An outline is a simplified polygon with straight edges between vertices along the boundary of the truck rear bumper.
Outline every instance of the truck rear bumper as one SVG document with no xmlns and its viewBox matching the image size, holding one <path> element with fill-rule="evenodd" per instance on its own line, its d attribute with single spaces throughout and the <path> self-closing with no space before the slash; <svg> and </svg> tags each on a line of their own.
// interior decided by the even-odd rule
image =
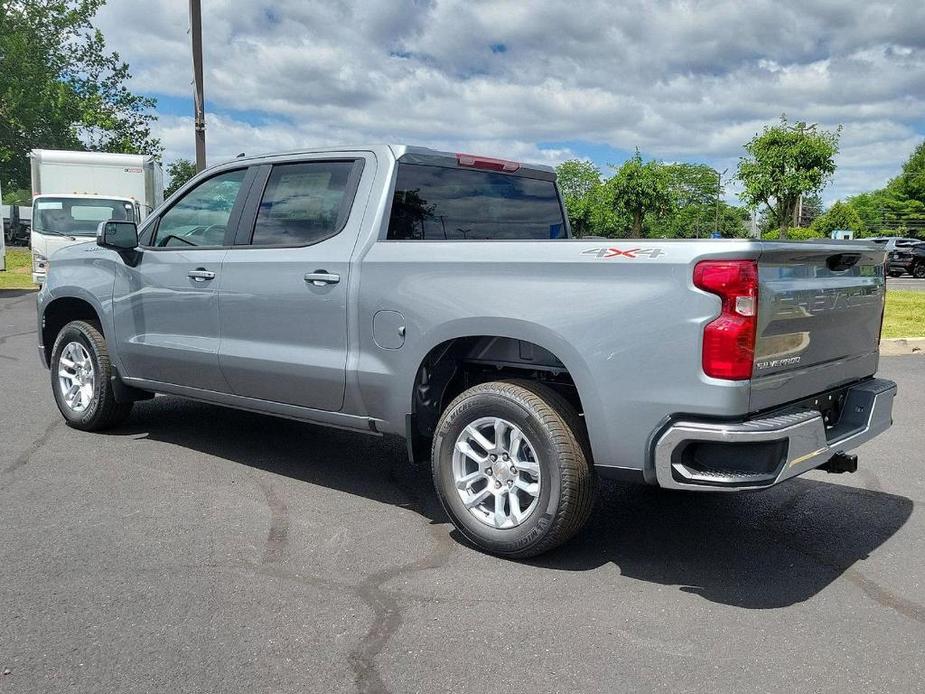
<svg viewBox="0 0 925 694">
<path fill-rule="evenodd" d="M 836 454 L 856 447 L 889 428 L 892 423 L 892 405 L 896 390 L 895 382 L 882 379 L 869 379 L 846 389 L 837 424 L 827 427 L 820 410 L 805 406 L 797 406 L 771 415 L 738 422 L 675 421 L 666 428 L 657 440 L 654 451 L 654 464 L 658 484 L 664 488 L 709 491 L 737 491 L 766 488 L 825 464 Z"/>
</svg>

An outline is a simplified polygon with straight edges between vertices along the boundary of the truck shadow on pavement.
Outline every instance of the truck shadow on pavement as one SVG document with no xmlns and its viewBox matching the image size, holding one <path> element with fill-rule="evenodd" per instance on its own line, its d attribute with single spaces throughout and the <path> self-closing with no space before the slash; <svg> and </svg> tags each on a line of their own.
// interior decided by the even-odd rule
<svg viewBox="0 0 925 694">
<path fill-rule="evenodd" d="M 864 560 L 902 527 L 913 511 L 913 500 L 877 490 L 819 481 L 820 473 L 809 473 L 813 478 L 796 479 L 759 493 L 723 494 L 671 492 L 643 486 L 603 483 L 598 503 L 587 527 L 567 545 L 524 564 L 556 571 L 590 571 L 612 563 L 624 577 L 678 588 L 717 603 L 751 609 L 780 608 L 810 599 L 842 575 L 877 602 L 925 624 L 925 607 L 888 591 L 864 572 Z M 111 435 L 140 437 L 172 444 L 295 480 L 414 510 L 436 524 L 449 523 L 432 489 L 429 467 L 410 465 L 402 441 L 331 429 L 174 398 L 160 398 L 138 404 L 131 420 Z M 462 538 L 448 527 L 447 532 L 462 543 Z"/>
</svg>

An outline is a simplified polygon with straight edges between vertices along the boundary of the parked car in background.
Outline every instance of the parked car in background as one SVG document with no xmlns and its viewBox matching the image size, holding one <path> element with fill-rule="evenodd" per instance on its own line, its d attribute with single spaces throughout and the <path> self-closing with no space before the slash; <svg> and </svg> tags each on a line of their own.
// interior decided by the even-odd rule
<svg viewBox="0 0 925 694">
<path fill-rule="evenodd" d="M 889 253 L 901 247 L 908 247 L 922 242 L 922 239 L 897 237 L 896 237 L 871 237 L 863 240 L 876 243 L 883 246 L 884 249 Z"/>
<path fill-rule="evenodd" d="M 6 245 L 11 246 L 27 246 L 30 240 L 32 210 L 31 206 L 13 205 L 1 205 L 0 209 L 3 217 L 3 232 Z"/>
<path fill-rule="evenodd" d="M 102 222 L 96 241 L 58 250 L 38 299 L 38 345 L 60 413 L 72 428 L 98 431 L 120 423 L 138 400 L 164 393 L 372 434 L 402 435 L 413 461 L 430 461 L 436 493 L 460 533 L 483 550 L 509 557 L 531 557 L 566 541 L 589 517 L 598 476 L 691 491 L 726 493 L 767 488 L 811 470 L 854 471 L 858 459 L 845 453 L 890 427 L 895 383 L 875 377 L 885 293 L 883 250 L 863 241 L 621 240 L 573 239 L 551 167 L 397 145 L 315 150 L 240 159 L 208 169 L 188 182 L 138 228 L 131 220 Z"/>
<path fill-rule="evenodd" d="M 925 242 L 920 242 L 910 245 L 899 246 L 889 254 L 889 274 L 893 277 L 898 277 L 907 273 L 918 279 L 925 279 Z"/>
</svg>

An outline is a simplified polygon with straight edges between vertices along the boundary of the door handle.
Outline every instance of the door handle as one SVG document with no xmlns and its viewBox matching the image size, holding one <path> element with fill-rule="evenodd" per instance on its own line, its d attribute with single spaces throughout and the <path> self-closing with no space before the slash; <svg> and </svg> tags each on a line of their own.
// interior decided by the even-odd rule
<svg viewBox="0 0 925 694">
<path fill-rule="evenodd" d="M 319 270 L 312 273 L 305 273 L 304 280 L 316 286 L 323 286 L 327 284 L 337 284 L 340 280 L 340 275 L 327 272 L 323 270 Z"/>
<path fill-rule="evenodd" d="M 215 272 L 208 271 L 203 268 L 199 268 L 188 272 L 188 277 L 192 279 L 197 282 L 203 282 L 207 280 L 211 280 L 215 278 Z"/>
</svg>

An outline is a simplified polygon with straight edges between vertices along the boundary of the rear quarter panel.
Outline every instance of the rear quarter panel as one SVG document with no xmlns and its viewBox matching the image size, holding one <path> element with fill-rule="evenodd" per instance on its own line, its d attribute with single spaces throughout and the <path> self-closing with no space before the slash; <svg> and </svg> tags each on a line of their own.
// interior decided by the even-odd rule
<svg viewBox="0 0 925 694">
<path fill-rule="evenodd" d="M 500 241 L 377 241 L 363 255 L 358 294 L 358 342 L 357 381 L 363 408 L 389 431 L 402 434 L 405 414 L 409 412 L 415 375 L 426 354 L 437 344 L 458 337 L 478 335 L 504 336 L 532 342 L 554 353 L 569 371 L 578 387 L 597 465 L 642 469 L 647 457 L 649 439 L 669 414 L 695 413 L 701 416 L 729 417 L 747 412 L 748 383 L 719 381 L 705 377 L 700 366 L 702 327 L 719 313 L 719 298 L 692 287 L 692 265 L 704 258 L 757 258 L 759 244 L 736 241 L 595 241 L 569 240 L 544 242 Z M 381 349 L 372 338 L 373 316 L 383 309 L 402 313 L 407 336 L 401 349 Z"/>
</svg>

